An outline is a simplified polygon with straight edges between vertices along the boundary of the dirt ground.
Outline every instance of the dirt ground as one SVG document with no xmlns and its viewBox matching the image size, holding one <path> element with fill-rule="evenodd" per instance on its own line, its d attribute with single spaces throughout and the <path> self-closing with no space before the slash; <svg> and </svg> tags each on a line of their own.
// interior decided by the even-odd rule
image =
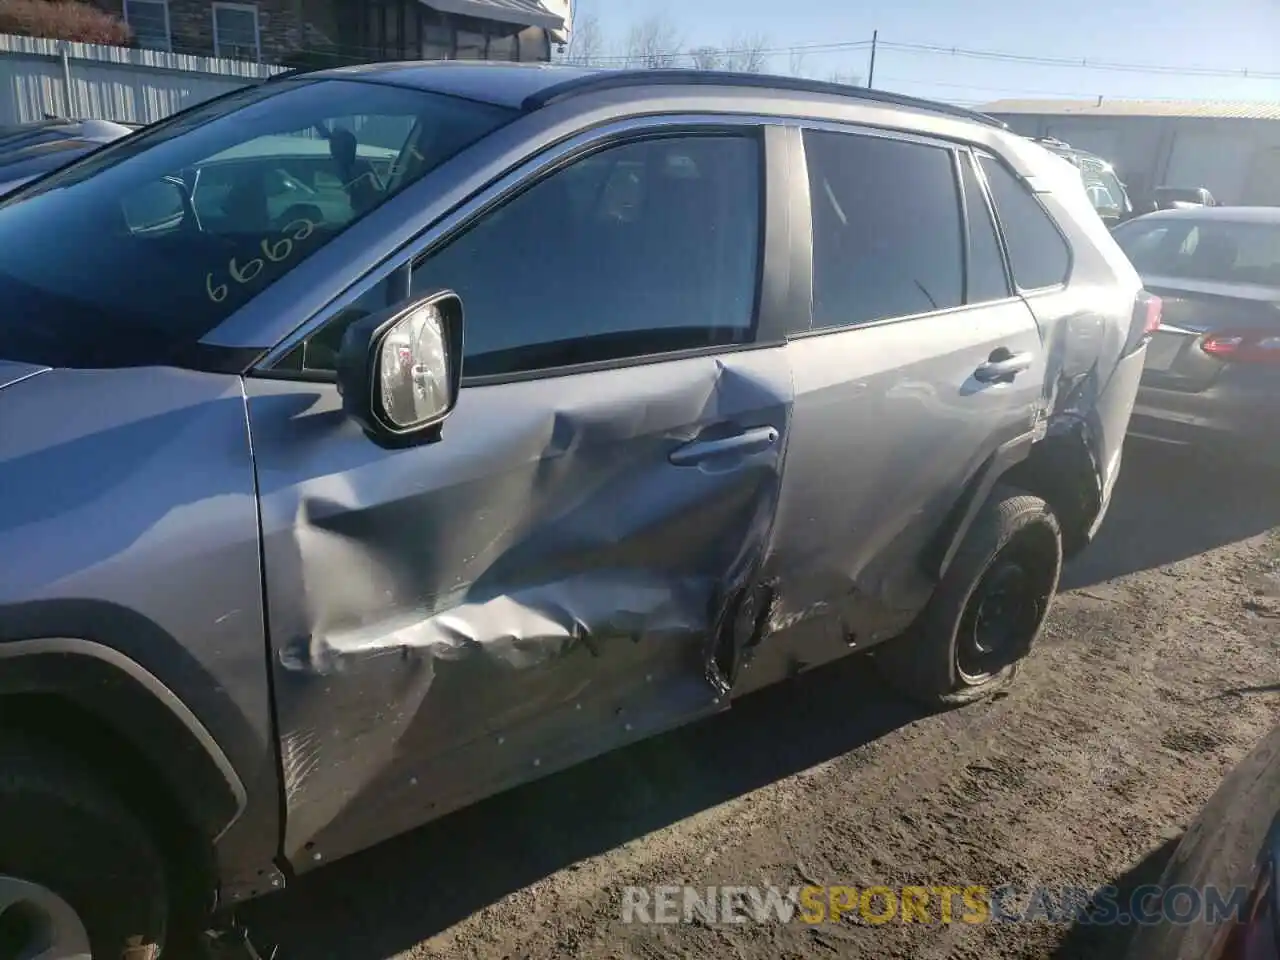
<svg viewBox="0 0 1280 960">
<path fill-rule="evenodd" d="M 259 944 L 278 944 L 280 960 L 419 958 L 831 958 L 1116 958 L 1124 945 L 1124 929 L 1039 924 L 867 926 L 851 920 L 815 929 L 798 924 L 639 926 L 621 923 L 622 888 L 629 885 L 978 884 L 1029 883 L 1132 886 L 1155 879 L 1189 819 L 1229 769 L 1280 716 L 1280 475 L 1223 466 L 1205 457 L 1131 444 L 1115 504 L 1099 541 L 1069 568 L 1046 635 L 1007 696 L 990 703 L 926 717 L 888 693 L 865 663 L 849 660 L 748 699 L 728 714 L 505 795 L 306 878 L 286 893 L 260 903 L 246 916 Z"/>
</svg>

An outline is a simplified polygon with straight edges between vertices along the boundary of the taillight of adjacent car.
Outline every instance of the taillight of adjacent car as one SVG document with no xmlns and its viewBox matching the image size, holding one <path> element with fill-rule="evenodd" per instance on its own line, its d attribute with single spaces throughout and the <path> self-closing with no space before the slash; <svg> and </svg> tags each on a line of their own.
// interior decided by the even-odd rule
<svg viewBox="0 0 1280 960">
<path fill-rule="evenodd" d="M 1204 335 L 1199 346 L 1206 353 L 1224 362 L 1280 365 L 1280 333 L 1273 330 L 1242 329 L 1213 331 Z"/>
<path fill-rule="evenodd" d="M 1163 301 L 1161 297 L 1141 289 L 1135 298 L 1126 350 L 1126 354 L 1138 349 L 1149 341 L 1161 325 L 1163 312 Z"/>
<path fill-rule="evenodd" d="M 1163 310 L 1163 303 L 1162 298 L 1144 290 L 1139 292 L 1135 302 L 1133 328 L 1141 330 L 1144 337 L 1154 334 L 1161 326 Z"/>
</svg>

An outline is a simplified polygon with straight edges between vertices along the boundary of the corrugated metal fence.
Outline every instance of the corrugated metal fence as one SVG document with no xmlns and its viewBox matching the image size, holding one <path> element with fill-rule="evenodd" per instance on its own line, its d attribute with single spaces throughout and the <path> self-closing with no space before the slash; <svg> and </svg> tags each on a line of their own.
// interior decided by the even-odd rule
<svg viewBox="0 0 1280 960">
<path fill-rule="evenodd" d="M 255 83 L 284 68 L 256 63 L 120 47 L 0 34 L 0 125 L 39 120 L 49 114 L 80 119 L 92 118 L 122 122 L 151 123 L 185 107 L 236 88 Z"/>
</svg>

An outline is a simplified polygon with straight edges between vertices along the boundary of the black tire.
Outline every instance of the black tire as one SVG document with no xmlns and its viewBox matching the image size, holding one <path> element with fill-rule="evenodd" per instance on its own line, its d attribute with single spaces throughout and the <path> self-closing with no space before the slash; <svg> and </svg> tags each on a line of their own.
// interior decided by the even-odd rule
<svg viewBox="0 0 1280 960">
<path fill-rule="evenodd" d="M 979 512 L 953 560 L 921 614 L 906 635 L 885 644 L 875 655 L 882 673 L 901 692 L 931 707 L 962 705 L 989 697 L 1009 684 L 1040 633 L 1058 586 L 1062 562 L 1061 531 L 1057 519 L 1045 500 L 1015 488 L 998 486 Z M 988 605 L 1007 597 L 1000 605 L 998 631 Z M 983 642 L 997 634 L 1001 643 Z"/>
<path fill-rule="evenodd" d="M 47 889 L 73 909 L 89 938 L 93 960 L 154 960 L 159 957 L 165 940 L 168 903 L 164 861 L 150 835 L 119 799 L 71 755 L 28 737 L 0 731 L 0 878 L 14 878 Z M 0 915 L 0 956 L 12 956 L 4 951 L 41 921 L 40 907 L 22 904 Z"/>
</svg>

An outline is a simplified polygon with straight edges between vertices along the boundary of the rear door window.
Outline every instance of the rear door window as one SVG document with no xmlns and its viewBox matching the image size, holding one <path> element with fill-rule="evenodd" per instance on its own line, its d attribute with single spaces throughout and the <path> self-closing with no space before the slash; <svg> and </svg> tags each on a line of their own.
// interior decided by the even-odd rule
<svg viewBox="0 0 1280 960">
<path fill-rule="evenodd" d="M 1066 282 L 1070 269 L 1070 251 L 1065 239 L 1043 206 L 1030 190 L 1008 168 L 991 156 L 982 155 L 981 165 L 988 181 L 1005 238 L 1015 283 L 1021 290 L 1033 290 L 1056 286 Z"/>
<path fill-rule="evenodd" d="M 809 130 L 805 134 L 813 223 L 813 325 L 815 329 L 839 328 L 882 319 L 928 313 L 959 306 L 963 301 L 963 235 L 960 200 L 951 150 L 939 146 L 865 135 Z"/>
</svg>

